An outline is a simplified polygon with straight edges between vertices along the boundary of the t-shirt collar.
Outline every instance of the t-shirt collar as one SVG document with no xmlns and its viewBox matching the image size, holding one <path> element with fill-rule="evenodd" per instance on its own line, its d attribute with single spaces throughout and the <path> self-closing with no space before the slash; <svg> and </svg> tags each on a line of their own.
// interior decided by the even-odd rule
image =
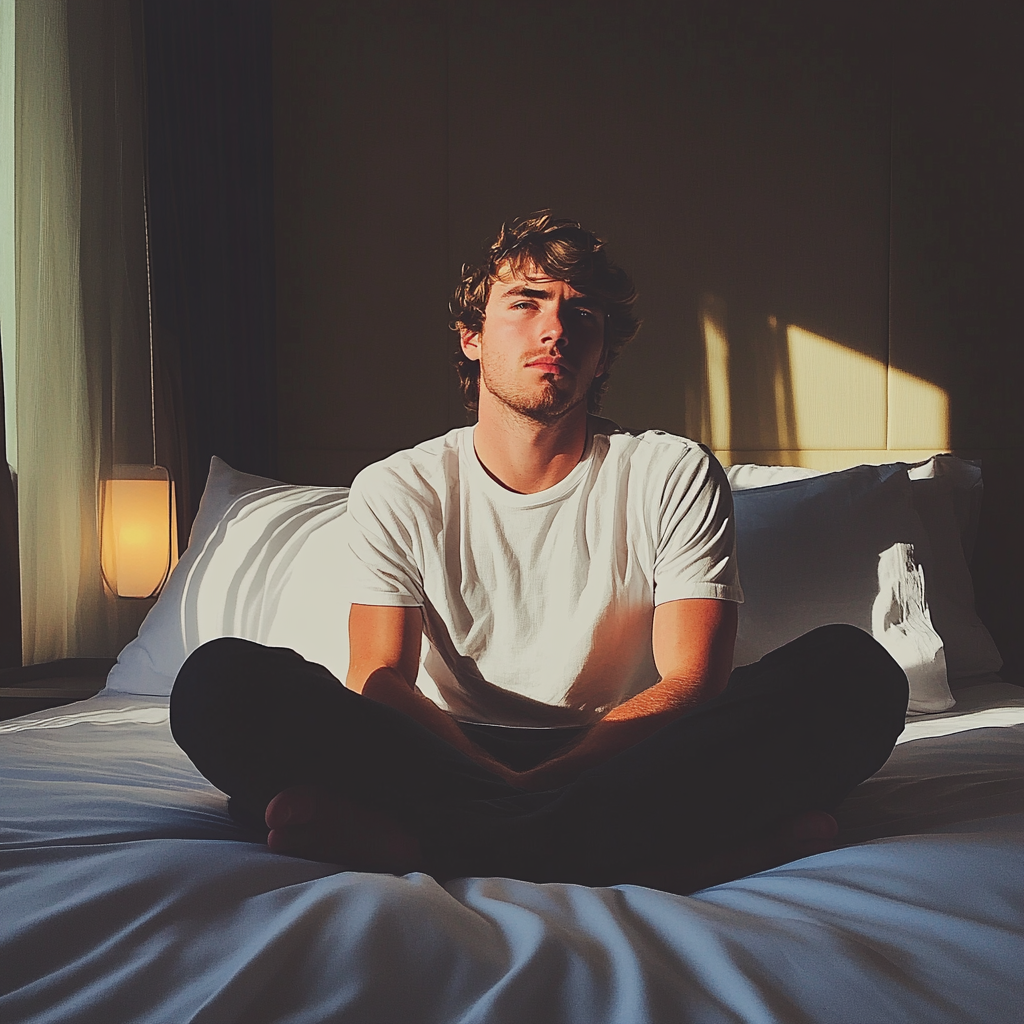
<svg viewBox="0 0 1024 1024">
<path fill-rule="evenodd" d="M 495 502 L 512 507 L 529 508 L 544 506 L 564 499 L 577 488 L 590 471 L 594 453 L 594 434 L 589 428 L 584 451 L 580 460 L 567 476 L 551 487 L 529 494 L 521 494 L 503 487 L 487 472 L 476 453 L 473 438 L 476 427 L 472 426 L 466 429 L 460 436 L 460 461 L 464 472 L 469 474 L 474 487 L 479 487 Z"/>
</svg>

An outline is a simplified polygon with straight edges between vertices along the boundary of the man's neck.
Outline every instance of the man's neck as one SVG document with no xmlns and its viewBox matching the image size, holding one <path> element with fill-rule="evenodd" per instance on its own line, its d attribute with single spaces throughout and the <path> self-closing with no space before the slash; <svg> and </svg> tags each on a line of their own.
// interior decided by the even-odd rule
<svg viewBox="0 0 1024 1024">
<path fill-rule="evenodd" d="M 478 421 L 474 433 L 474 445 L 477 457 L 490 476 L 503 486 L 516 493 L 531 494 L 546 490 L 563 480 L 579 462 L 586 448 L 588 421 L 585 405 L 575 407 L 552 423 L 542 423 L 518 413 L 482 394 Z"/>
</svg>

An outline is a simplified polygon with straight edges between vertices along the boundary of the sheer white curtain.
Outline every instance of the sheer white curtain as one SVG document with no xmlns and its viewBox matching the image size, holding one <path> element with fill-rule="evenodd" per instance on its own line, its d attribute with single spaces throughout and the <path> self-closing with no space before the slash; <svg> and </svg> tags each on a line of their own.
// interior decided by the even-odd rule
<svg viewBox="0 0 1024 1024">
<path fill-rule="evenodd" d="M 148 605 L 118 600 L 103 589 L 97 530 L 100 472 L 114 461 L 132 461 L 133 450 L 115 452 L 110 413 L 115 379 L 128 398 L 141 393 L 147 401 L 142 423 L 131 400 L 120 433 L 148 453 L 148 374 L 139 380 L 139 350 L 144 347 L 144 262 L 140 263 L 141 209 L 141 117 L 132 60 L 128 0 L 17 0 L 15 24 L 15 214 L 17 350 L 17 439 L 24 663 L 30 664 L 67 657 L 113 655 L 132 634 Z M 125 148 L 139 151 L 130 165 L 131 188 L 125 181 Z M 139 203 L 130 216 L 126 204 L 136 197 Z"/>
</svg>

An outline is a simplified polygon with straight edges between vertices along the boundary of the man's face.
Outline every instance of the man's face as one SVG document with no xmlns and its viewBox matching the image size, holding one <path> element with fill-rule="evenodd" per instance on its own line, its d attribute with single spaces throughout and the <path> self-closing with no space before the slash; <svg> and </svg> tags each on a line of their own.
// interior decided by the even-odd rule
<svg viewBox="0 0 1024 1024">
<path fill-rule="evenodd" d="M 545 424 L 554 422 L 585 401 L 592 382 L 605 368 L 604 310 L 598 303 L 577 291 L 567 282 L 548 278 L 539 270 L 531 274 L 504 274 L 493 282 L 485 311 L 485 320 L 481 333 L 463 330 L 461 342 L 466 357 L 480 361 L 480 395 L 482 407 L 489 397 L 514 411 Z"/>
</svg>

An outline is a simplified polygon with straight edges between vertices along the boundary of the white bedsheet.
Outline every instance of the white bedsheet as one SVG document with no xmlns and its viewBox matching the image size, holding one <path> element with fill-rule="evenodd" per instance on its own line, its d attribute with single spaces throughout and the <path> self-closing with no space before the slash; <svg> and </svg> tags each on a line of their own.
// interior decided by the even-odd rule
<svg viewBox="0 0 1024 1024">
<path fill-rule="evenodd" d="M 113 694 L 0 725 L 0 1022 L 104 1022 L 295 1022 L 644 1024 L 650 1022 L 968 1022 L 1017 1024 L 1024 1011 L 1024 691 L 998 683 L 965 691 L 954 712 L 912 720 L 887 766 L 843 804 L 839 816 L 850 846 L 684 898 L 631 886 L 602 889 L 490 879 L 465 879 L 441 886 L 426 876 L 374 876 L 278 856 L 244 838 L 226 816 L 225 799 L 201 778 L 170 740 L 164 699 Z"/>
</svg>

